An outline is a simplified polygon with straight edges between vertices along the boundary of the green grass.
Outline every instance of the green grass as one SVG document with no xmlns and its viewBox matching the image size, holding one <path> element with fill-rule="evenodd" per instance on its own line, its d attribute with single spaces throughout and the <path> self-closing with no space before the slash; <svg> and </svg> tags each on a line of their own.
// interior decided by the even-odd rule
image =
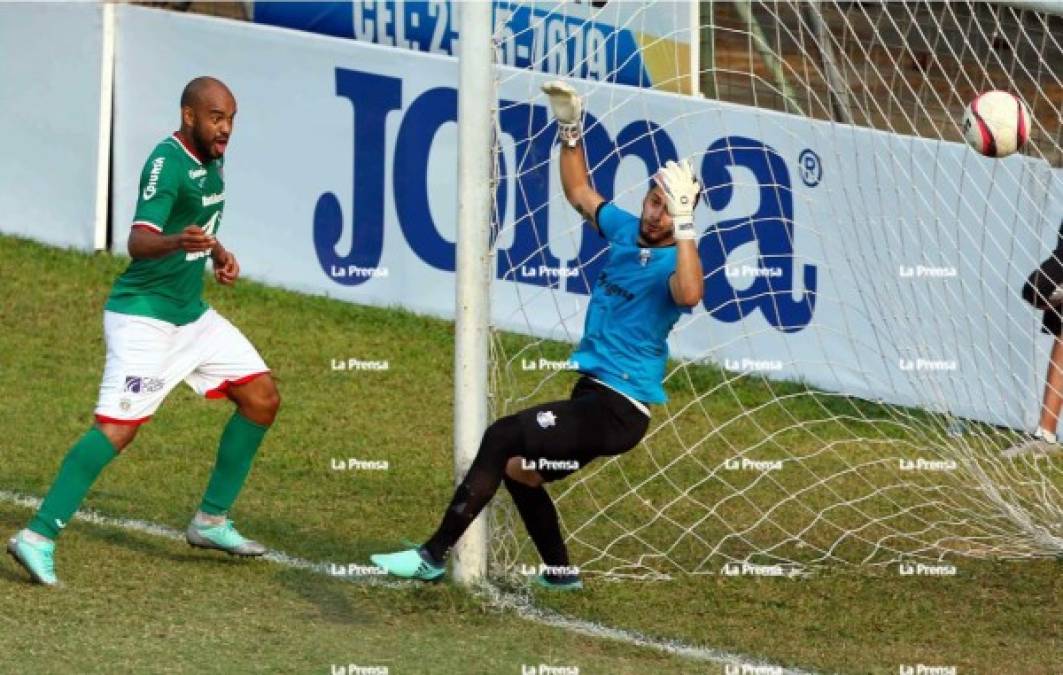
<svg viewBox="0 0 1063 675">
<path fill-rule="evenodd" d="M 397 589 L 359 585 L 265 563 L 230 561 L 164 539 L 78 523 L 63 536 L 56 560 L 66 587 L 57 593 L 29 586 L 8 559 L 0 567 L 0 671 L 327 672 L 330 664 L 389 665 L 392 672 L 479 673 L 520 672 L 520 664 L 577 665 L 581 673 L 720 672 L 720 668 L 550 629 L 489 609 L 449 584 Z M 371 552 L 394 548 L 402 537 L 421 539 L 432 531 L 452 485 L 452 325 L 447 322 L 282 291 L 244 281 L 234 289 L 209 286 L 208 300 L 252 339 L 275 372 L 284 402 L 233 515 L 242 530 L 276 548 L 310 560 L 363 564 Z M 670 582 L 611 581 L 592 575 L 581 595 L 536 595 L 539 604 L 576 617 L 806 668 L 849 673 L 896 673 L 900 664 L 953 665 L 961 672 L 1050 673 L 1063 649 L 1063 576 L 1056 561 L 1005 562 L 962 558 L 956 578 L 900 577 L 885 567 L 833 567 L 802 580 L 674 574 Z M 682 526 L 661 524 L 640 533 L 656 544 L 670 545 L 733 485 L 697 478 L 721 461 L 728 444 L 741 449 L 778 430 L 764 453 L 792 454 L 825 473 L 861 459 L 870 437 L 897 453 L 923 450 L 938 422 L 923 413 L 804 393 L 802 385 L 727 380 L 714 369 L 695 368 L 670 380 L 672 424 L 654 429 L 645 446 L 582 483 L 596 496 L 615 494 L 617 482 L 640 476 L 649 481 L 642 495 L 656 505 L 685 491 L 687 496 L 668 513 Z M 0 309 L 0 390 L 5 443 L 0 454 L 0 488 L 41 496 L 70 444 L 89 427 L 103 361 L 100 311 L 111 282 L 126 262 L 106 255 L 87 256 L 0 236 L 0 268 L 5 296 Z M 175 391 L 129 449 L 106 470 L 85 505 L 103 513 L 183 527 L 201 496 L 229 405 L 201 400 L 184 387 Z M 587 491 L 572 479 L 552 488 L 570 532 L 594 506 Z M 720 517 L 692 527 L 706 542 L 718 542 L 726 524 L 753 517 L 747 506 L 734 499 L 720 504 Z M 577 564 L 591 559 L 615 534 L 586 527 L 571 548 Z M 686 536 L 669 555 L 686 569 L 708 557 L 699 541 Z M 554 358 L 564 358 L 564 346 L 505 335 L 498 339 L 508 355 L 529 344 Z M 351 358 L 390 361 L 384 372 L 333 371 L 330 361 Z M 388 460 L 389 471 L 332 471 L 331 459 Z M 26 509 L 0 503 L 0 529 L 13 532 L 31 515 Z M 795 472 L 780 479 L 783 487 L 739 486 L 762 501 L 805 480 Z M 566 394 L 571 376 L 559 376 L 530 397 L 535 403 Z M 610 514 L 639 524 L 646 508 L 628 498 Z M 505 389 L 518 399 L 540 383 L 515 375 Z M 626 562 L 639 553 L 634 541 L 621 541 L 615 559 Z M 681 451 L 716 428 L 702 455 Z M 762 410 L 728 426 L 739 406 Z M 724 393 L 695 401 L 693 394 L 722 385 Z M 861 481 L 842 478 L 835 490 L 860 489 Z M 831 503 L 834 495 L 808 494 L 808 504 Z M 755 531 L 758 543 L 778 540 L 778 533 Z M 615 564 L 604 558 L 589 568 L 606 572 Z M 850 526 L 859 516 L 839 513 L 839 525 Z M 786 527 L 797 516 L 786 512 L 775 520 Z M 675 469 L 662 473 L 656 468 L 675 458 Z M 840 443 L 821 455 L 824 438 Z M 653 563 L 675 573 L 674 562 Z M 741 551 L 734 541 L 720 550 Z"/>
</svg>

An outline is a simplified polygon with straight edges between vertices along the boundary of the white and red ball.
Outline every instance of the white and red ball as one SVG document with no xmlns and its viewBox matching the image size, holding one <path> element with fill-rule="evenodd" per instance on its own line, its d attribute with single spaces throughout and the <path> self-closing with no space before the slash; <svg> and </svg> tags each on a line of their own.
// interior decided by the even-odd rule
<svg viewBox="0 0 1063 675">
<path fill-rule="evenodd" d="M 965 139 L 977 152 L 988 157 L 1004 157 L 1012 154 L 1021 148 L 1029 140 L 1030 126 L 1030 112 L 1024 103 L 1009 92 L 994 90 L 979 95 L 967 106 L 963 119 L 963 131 Z"/>
</svg>

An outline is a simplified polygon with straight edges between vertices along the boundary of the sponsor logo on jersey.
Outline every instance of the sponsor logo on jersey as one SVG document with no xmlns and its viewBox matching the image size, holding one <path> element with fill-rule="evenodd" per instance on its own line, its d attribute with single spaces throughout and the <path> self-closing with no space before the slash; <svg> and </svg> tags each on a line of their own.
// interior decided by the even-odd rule
<svg viewBox="0 0 1063 675">
<path fill-rule="evenodd" d="M 557 416 L 551 411 L 539 411 L 536 418 L 537 422 L 541 428 L 545 429 L 556 425 Z"/>
<path fill-rule="evenodd" d="M 157 189 L 157 183 L 163 167 L 165 159 L 164 157 L 159 157 L 152 161 L 152 167 L 149 176 L 148 182 L 143 191 L 142 196 L 144 200 L 149 200 L 155 196 Z"/>
<path fill-rule="evenodd" d="M 598 287 L 604 293 L 609 296 L 619 295 L 626 300 L 633 300 L 635 296 L 632 292 L 610 280 L 607 272 L 604 269 L 599 276 Z"/>
<path fill-rule="evenodd" d="M 205 195 L 202 196 L 202 207 L 210 206 L 224 201 L 225 197 L 224 193 L 217 193 L 219 194 Z"/>
</svg>

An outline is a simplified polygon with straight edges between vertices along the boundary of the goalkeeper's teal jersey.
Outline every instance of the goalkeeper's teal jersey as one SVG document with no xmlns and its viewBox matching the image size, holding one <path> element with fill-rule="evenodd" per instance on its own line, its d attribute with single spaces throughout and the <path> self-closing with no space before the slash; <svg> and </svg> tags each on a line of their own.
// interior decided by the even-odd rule
<svg viewBox="0 0 1063 675">
<path fill-rule="evenodd" d="M 607 261 L 597 280 L 587 309 L 583 338 L 571 358 L 577 363 L 579 371 L 591 375 L 607 385 L 639 401 L 656 404 L 666 402 L 667 397 L 662 385 L 668 356 L 667 337 L 680 316 L 690 309 L 677 305 L 672 296 L 669 281 L 676 269 L 677 254 L 675 246 L 647 248 L 638 245 L 639 218 L 620 209 L 611 203 L 602 203 L 596 217 L 601 234 L 611 242 Z"/>
<path fill-rule="evenodd" d="M 138 198 L 133 226 L 144 228 L 167 235 L 179 234 L 189 225 L 199 225 L 208 234 L 216 236 L 220 225 L 224 203 L 223 158 L 202 163 L 175 133 L 157 145 L 149 157 L 141 173 Z M 177 325 L 192 323 L 209 308 L 202 296 L 204 270 L 209 251 L 191 253 L 179 250 L 164 257 L 152 259 L 135 259 L 115 282 L 104 309 L 116 312 L 151 317 Z"/>
</svg>

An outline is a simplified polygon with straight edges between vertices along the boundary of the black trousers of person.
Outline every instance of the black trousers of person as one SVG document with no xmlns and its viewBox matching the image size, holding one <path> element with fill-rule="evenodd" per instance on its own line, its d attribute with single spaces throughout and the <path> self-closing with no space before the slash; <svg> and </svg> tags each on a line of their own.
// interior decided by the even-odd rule
<svg viewBox="0 0 1063 675">
<path fill-rule="evenodd" d="M 621 454 L 636 446 L 648 429 L 649 417 L 624 396 L 584 375 L 576 383 L 569 399 L 542 404 L 497 420 L 485 431 L 478 453 L 462 482 L 457 488 L 437 531 L 424 545 L 424 550 L 439 564 L 504 482 L 545 565 L 553 567 L 569 567 L 569 561 L 553 502 L 543 486 L 531 487 L 505 476 L 506 465 L 512 457 L 523 457 L 527 468 L 533 468 L 548 482 L 560 479 L 584 467 L 596 458 Z"/>
<path fill-rule="evenodd" d="M 1022 290 L 1023 299 L 1035 307 L 1043 310 L 1042 327 L 1042 332 L 1059 337 L 1063 336 L 1063 316 L 1060 305 L 1051 305 L 1048 300 L 1052 294 L 1059 286 L 1063 286 L 1063 223 L 1062 221 L 1056 248 L 1048 258 L 1042 262 L 1040 266 L 1030 274 Z"/>
</svg>

